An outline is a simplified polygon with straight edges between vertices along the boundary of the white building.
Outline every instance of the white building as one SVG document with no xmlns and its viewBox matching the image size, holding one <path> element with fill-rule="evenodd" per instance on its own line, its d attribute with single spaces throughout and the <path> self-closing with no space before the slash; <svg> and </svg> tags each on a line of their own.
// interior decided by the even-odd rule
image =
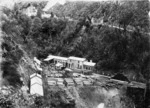
<svg viewBox="0 0 150 108">
<path fill-rule="evenodd" d="M 62 66 L 66 66 L 66 65 L 68 58 L 64 57 L 54 56 L 54 63 L 60 63 L 64 65 Z"/>
<path fill-rule="evenodd" d="M 83 69 L 86 70 L 93 70 L 95 65 L 97 64 L 92 62 L 93 61 L 87 62 L 89 61 L 84 61 L 83 64 Z"/>
<path fill-rule="evenodd" d="M 59 63 L 63 64 L 63 65 L 65 68 L 68 58 L 64 57 L 57 56 L 49 55 L 48 58 L 44 59 L 44 61 L 48 61 L 53 59 L 55 64 Z"/>
<path fill-rule="evenodd" d="M 74 57 L 72 56 L 68 58 L 68 67 L 72 69 L 83 69 L 83 62 L 87 60 L 84 58 Z"/>
<path fill-rule="evenodd" d="M 87 58 L 81 58 L 72 56 L 68 58 L 64 57 L 50 55 L 45 59 L 43 60 L 46 61 L 54 60 L 54 62 L 55 64 L 60 63 L 64 65 L 62 66 L 72 69 L 87 70 L 93 70 L 96 63 L 91 62 L 93 61 L 88 62 L 86 59 Z"/>
<path fill-rule="evenodd" d="M 32 16 L 36 16 L 37 15 L 37 11 L 39 11 L 32 5 L 26 9 L 24 9 L 23 13 L 30 17 Z"/>
<path fill-rule="evenodd" d="M 42 76 L 36 73 L 35 73 L 31 75 L 30 78 L 30 94 L 32 95 L 36 94 L 37 95 L 43 96 L 44 95 L 43 90 Z"/>
<path fill-rule="evenodd" d="M 92 17 L 91 21 L 92 25 L 96 25 L 103 24 L 104 20 L 103 22 L 103 17 L 99 18 L 96 18 Z"/>
</svg>

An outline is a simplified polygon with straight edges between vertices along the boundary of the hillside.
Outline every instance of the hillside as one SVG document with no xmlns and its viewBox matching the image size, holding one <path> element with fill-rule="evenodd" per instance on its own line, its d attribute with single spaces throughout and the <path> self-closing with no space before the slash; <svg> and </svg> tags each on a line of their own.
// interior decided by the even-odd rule
<svg viewBox="0 0 150 108">
<path fill-rule="evenodd" d="M 148 35 L 143 33 L 143 31 L 147 31 L 148 27 L 148 8 L 145 1 L 139 2 L 104 2 L 100 3 L 86 2 L 68 2 L 62 6 L 56 5 L 51 11 L 61 17 L 55 18 L 42 19 L 40 9 L 44 8 L 44 3 L 40 5 L 35 5 L 42 8 L 38 8 L 38 15 L 30 18 L 22 13 L 22 7 L 26 7 L 28 4 L 22 5 L 16 4 L 14 10 L 5 9 L 3 10 L 2 21 L 2 29 L 5 33 L 3 37 L 4 37 L 4 41 L 2 45 L 4 52 L 3 56 L 6 60 L 3 64 L 5 65 L 9 59 L 11 69 L 12 62 L 16 63 L 15 67 L 17 68 L 20 61 L 22 57 L 27 56 L 32 60 L 35 56 L 40 59 L 46 58 L 50 54 L 64 56 L 66 57 L 71 56 L 83 57 L 87 59 L 87 60 L 91 60 L 97 63 L 96 67 L 95 67 L 98 73 L 101 73 L 101 71 L 106 71 L 106 74 L 109 70 L 113 74 L 123 71 L 125 73 L 135 71 L 136 80 L 139 80 L 144 77 L 146 78 L 150 76 L 147 75 L 149 60 L 149 39 Z M 92 15 L 97 18 L 102 16 L 106 18 L 109 22 L 107 22 L 103 25 L 93 26 L 90 21 Z M 72 17 L 74 20 L 72 21 L 62 18 L 61 14 Z M 125 29 L 129 26 L 135 27 L 135 31 L 130 32 Z M 120 27 L 125 28 L 123 30 L 109 26 L 109 25 L 117 24 L 119 28 Z M 5 72 L 9 74 L 9 69 Z M 109 18 L 114 19 L 109 21 Z M 120 11 L 117 10 L 120 9 Z"/>
<path fill-rule="evenodd" d="M 148 23 L 147 19 L 148 15 L 148 2 L 147 0 L 145 1 L 116 1 L 90 2 L 67 2 L 66 4 L 62 5 L 57 4 L 48 11 L 53 12 L 57 15 L 61 17 L 64 16 L 68 16 L 75 19 L 79 19 L 81 17 L 92 17 L 99 18 L 103 17 L 105 19 L 103 20 L 107 22 L 110 24 L 114 24 L 124 26 L 124 24 L 127 25 L 133 26 L 133 27 L 137 26 L 141 26 L 143 24 L 148 27 Z M 146 27 L 142 26 L 143 27 L 141 28 L 146 30 Z M 141 22 L 137 22 L 140 21 L 143 19 L 143 21 Z"/>
<path fill-rule="evenodd" d="M 2 59 L 2 85 L 5 86 L 9 86 L 17 89 L 14 90 L 16 94 L 10 97 L 20 94 L 24 94 L 19 92 L 22 86 L 28 86 L 29 82 L 29 76 L 33 73 L 38 72 L 33 62 L 33 58 L 36 57 L 41 61 L 46 58 L 50 54 L 68 57 L 70 56 L 83 57 L 96 63 L 94 72 L 107 75 L 107 74 L 114 75 L 118 73 L 123 73 L 128 74 L 131 80 L 139 81 L 147 83 L 150 76 L 149 72 L 150 68 L 150 46 L 149 35 L 147 34 L 149 26 L 147 1 L 132 1 L 128 2 L 103 2 L 99 3 L 87 2 L 68 2 L 63 5 L 58 5 L 58 4 L 48 11 L 57 16 L 48 18 L 41 18 L 42 11 L 40 10 L 44 7 L 45 3 L 39 5 L 32 3 L 38 10 L 37 15 L 30 17 L 22 12 L 28 7 L 28 4 L 16 4 L 12 10 L 5 8 L 2 11 L 2 33 L 3 40 L 1 47 L 3 52 Z M 28 95 L 35 103 L 29 103 L 30 99 L 24 99 L 26 94 L 17 100 L 12 102 L 13 103 L 18 102 L 23 99 L 28 104 L 17 106 L 22 108 L 28 105 L 29 108 L 41 106 L 47 106 L 55 108 L 62 108 L 62 106 L 70 108 L 96 108 L 101 103 L 105 103 L 106 108 L 118 108 L 113 106 L 115 106 L 124 104 L 127 107 L 120 107 L 123 108 L 133 108 L 134 104 L 137 106 L 143 102 L 143 96 L 138 96 L 142 99 L 139 103 L 135 100 L 136 95 L 129 95 L 123 94 L 124 88 L 113 88 L 112 92 L 107 89 L 100 87 L 72 87 L 65 89 L 47 87 L 47 95 L 44 97 L 36 97 Z M 98 19 L 102 17 L 103 19 L 103 24 L 93 25 L 91 21 L 94 18 Z M 75 99 L 69 103 L 67 99 L 69 95 Z M 4 105 L 7 96 L 1 96 L 4 100 Z M 108 96 L 113 94 L 117 97 Z M 128 28 L 132 29 L 132 32 L 128 30 Z M 7 101 L 11 103 L 11 98 Z M 119 104 L 118 100 L 123 102 Z M 67 19 L 68 16 L 72 20 Z M 119 93 L 119 97 L 115 95 Z M 128 105 L 127 103 L 132 103 Z M 140 106 L 136 108 L 140 108 Z"/>
</svg>

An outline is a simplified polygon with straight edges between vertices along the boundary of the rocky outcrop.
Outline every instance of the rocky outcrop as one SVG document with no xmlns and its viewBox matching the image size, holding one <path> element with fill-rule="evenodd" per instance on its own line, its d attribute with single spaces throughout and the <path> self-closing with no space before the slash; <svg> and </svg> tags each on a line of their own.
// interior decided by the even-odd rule
<svg viewBox="0 0 150 108">
<path fill-rule="evenodd" d="M 77 108 L 99 108 L 100 106 L 104 108 L 134 108 L 134 102 L 130 99 L 132 98 L 127 97 L 125 91 L 124 93 L 125 89 L 124 91 L 125 88 L 120 89 L 114 88 L 106 89 L 103 87 L 94 86 L 90 86 L 88 87 L 70 87 L 67 89 L 70 93 L 75 101 L 76 107 Z"/>
<path fill-rule="evenodd" d="M 105 101 L 105 105 L 104 108 L 136 108 L 133 106 L 135 106 L 131 99 L 128 97 L 127 96 L 118 94 L 119 95 L 112 96 L 114 97 L 109 98 Z"/>
</svg>

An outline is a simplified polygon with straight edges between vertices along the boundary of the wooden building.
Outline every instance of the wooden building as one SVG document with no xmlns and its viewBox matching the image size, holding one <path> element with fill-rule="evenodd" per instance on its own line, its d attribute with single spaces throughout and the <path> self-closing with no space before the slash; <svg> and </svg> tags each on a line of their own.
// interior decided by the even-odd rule
<svg viewBox="0 0 150 108">
<path fill-rule="evenodd" d="M 30 76 L 30 94 L 33 95 L 38 95 L 43 96 L 44 95 L 43 90 L 42 76 L 36 73 L 35 73 L 31 75 Z"/>
</svg>

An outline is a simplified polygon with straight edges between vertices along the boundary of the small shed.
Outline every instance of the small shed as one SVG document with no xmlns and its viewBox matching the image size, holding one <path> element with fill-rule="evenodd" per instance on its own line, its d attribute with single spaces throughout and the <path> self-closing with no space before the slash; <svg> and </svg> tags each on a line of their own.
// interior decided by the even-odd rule
<svg viewBox="0 0 150 108">
<path fill-rule="evenodd" d="M 63 65 L 62 63 L 58 63 L 54 66 L 56 66 L 56 69 L 60 69 L 64 66 Z"/>
<path fill-rule="evenodd" d="M 68 68 L 66 68 L 65 71 L 73 72 L 72 71 L 72 70 Z"/>
<path fill-rule="evenodd" d="M 84 70 L 93 70 L 95 65 L 97 64 L 91 61 L 90 62 L 86 61 L 83 63 L 83 66 Z"/>
<path fill-rule="evenodd" d="M 32 95 L 36 94 L 41 96 L 45 95 L 43 93 L 43 89 L 42 76 L 36 73 L 35 73 L 31 75 L 30 78 L 30 94 Z"/>
</svg>

